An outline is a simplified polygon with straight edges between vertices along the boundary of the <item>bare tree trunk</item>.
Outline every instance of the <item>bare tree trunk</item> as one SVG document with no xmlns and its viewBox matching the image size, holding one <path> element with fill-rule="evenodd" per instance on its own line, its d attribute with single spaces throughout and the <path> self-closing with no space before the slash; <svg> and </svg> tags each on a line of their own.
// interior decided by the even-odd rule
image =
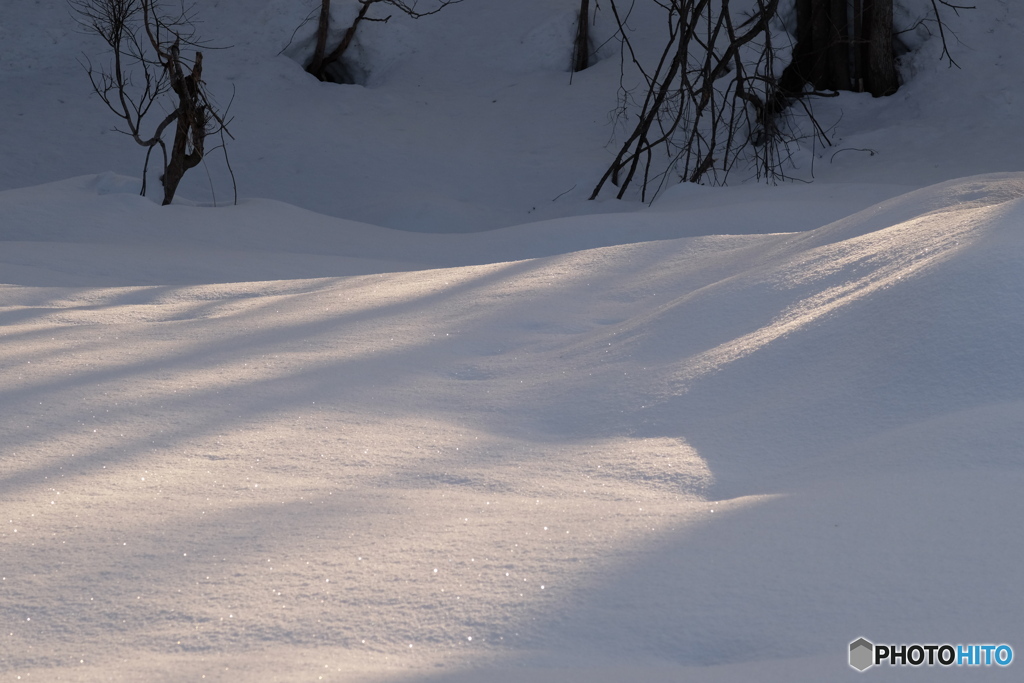
<svg viewBox="0 0 1024 683">
<path fill-rule="evenodd" d="M 864 12 L 864 37 L 866 44 L 863 68 L 865 89 L 875 97 L 887 96 L 895 93 L 899 85 L 895 67 L 892 40 L 893 6 L 892 0 L 863 0 Z"/>
<path fill-rule="evenodd" d="M 586 69 L 589 65 L 589 55 L 590 51 L 589 42 L 589 16 L 590 0 L 581 0 L 578 21 L 577 32 L 575 40 L 573 56 L 573 71 L 578 72 Z"/>
<path fill-rule="evenodd" d="M 850 70 L 848 4 L 847 0 L 830 0 L 828 16 L 827 55 L 828 73 L 828 88 L 838 90 L 849 90 L 851 86 Z"/>
<path fill-rule="evenodd" d="M 798 82 L 800 86 L 809 82 L 818 90 L 840 90 L 869 91 L 876 96 L 892 94 L 898 86 L 892 43 L 892 0 L 797 0 L 797 40 L 791 64 L 788 68 L 789 78 L 782 89 L 788 92 L 794 92 Z M 853 23 L 850 26 L 849 13 L 852 7 Z"/>
<path fill-rule="evenodd" d="M 847 14 L 848 0 L 797 0 L 797 44 L 793 56 L 793 68 L 803 79 L 803 83 L 811 83 L 815 88 L 823 90 L 850 89 L 849 24 Z"/>
<path fill-rule="evenodd" d="M 326 47 L 329 29 L 330 9 L 330 0 L 321 0 L 321 7 L 316 35 L 317 41 L 313 57 L 306 69 L 308 73 L 315 75 L 321 73 L 326 52 Z"/>
<path fill-rule="evenodd" d="M 172 202 L 178 186 L 186 171 L 198 165 L 203 159 L 207 129 L 207 114 L 203 103 L 200 98 L 200 87 L 202 72 L 202 53 L 196 53 L 195 63 L 190 74 L 186 76 L 182 72 L 176 43 L 170 50 L 171 89 L 179 96 L 178 113 L 176 129 L 170 157 L 162 178 L 164 191 L 163 206 Z"/>
<path fill-rule="evenodd" d="M 864 92 L 863 66 L 865 62 L 863 55 L 865 51 L 863 23 L 863 0 L 853 0 L 853 22 L 851 44 L 851 87 L 854 92 Z"/>
</svg>

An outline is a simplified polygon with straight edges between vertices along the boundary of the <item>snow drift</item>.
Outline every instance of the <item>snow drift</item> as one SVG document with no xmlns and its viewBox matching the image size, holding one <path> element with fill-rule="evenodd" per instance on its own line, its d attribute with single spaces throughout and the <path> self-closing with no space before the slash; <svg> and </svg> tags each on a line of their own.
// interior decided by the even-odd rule
<svg viewBox="0 0 1024 683">
<path fill-rule="evenodd" d="M 75 59 L 104 59 L 94 38 L 78 31 L 61 0 L 5 4 L 0 12 L 0 144 L 7 162 L 0 167 L 0 676 L 3 680 L 497 682 L 862 681 L 845 659 L 850 641 L 1010 643 L 1021 657 L 1022 365 L 1021 95 L 1024 91 L 1021 3 L 997 0 L 949 19 L 950 48 L 962 69 L 947 68 L 926 0 L 897 2 L 911 52 L 901 57 L 902 89 L 888 99 L 850 93 L 812 103 L 832 146 L 801 142 L 788 186 L 670 187 L 651 208 L 626 201 L 585 201 L 614 150 L 618 61 L 614 43 L 603 43 L 597 64 L 569 79 L 566 62 L 577 0 L 472 0 L 417 23 L 402 16 L 367 27 L 356 49 L 366 86 L 333 86 L 312 80 L 299 64 L 312 24 L 295 32 L 314 2 L 215 0 L 199 7 L 202 37 L 232 48 L 209 53 L 203 76 L 223 103 L 234 93 L 231 155 L 242 202 L 225 207 L 231 186 L 217 154 L 187 176 L 173 207 L 138 197 L 141 149 L 119 134 Z M 880 667 L 864 675 L 885 679 L 1010 680 L 1020 663 L 943 672 Z M 630 19 L 638 32 L 662 29 L 660 12 Z M 596 41 L 609 37 L 610 17 L 597 16 Z"/>
<path fill-rule="evenodd" d="M 355 223 L 320 229 L 314 216 L 289 235 L 293 248 L 262 242 L 291 207 L 266 203 L 224 209 L 178 206 L 166 214 L 110 176 L 0 194 L 5 223 L 0 295 L 3 456 L 5 667 L 45 678 L 57 670 L 80 679 L 195 676 L 226 680 L 376 677 L 432 667 L 496 666 L 512 681 L 547 676 L 565 680 L 628 675 L 671 681 L 695 666 L 711 681 L 776 671 L 782 680 L 842 679 L 845 643 L 857 637 L 1011 641 L 1019 632 L 1016 527 L 1024 508 L 1020 500 L 1024 368 L 1018 348 L 1024 314 L 1022 174 L 999 174 L 949 182 L 908 194 L 806 233 L 690 237 L 571 251 L 525 260 L 436 268 L 453 236 L 415 235 L 405 244 L 391 231 Z M 245 281 L 209 275 L 234 266 L 281 279 Z M 592 230 L 614 231 L 615 215 L 593 218 Z"/>
</svg>

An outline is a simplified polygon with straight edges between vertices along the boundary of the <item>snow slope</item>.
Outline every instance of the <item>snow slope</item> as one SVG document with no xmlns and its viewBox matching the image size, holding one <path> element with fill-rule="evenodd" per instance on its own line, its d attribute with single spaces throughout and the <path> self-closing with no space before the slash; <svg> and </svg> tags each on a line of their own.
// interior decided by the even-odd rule
<svg viewBox="0 0 1024 683">
<path fill-rule="evenodd" d="M 807 233 L 640 242 L 519 261 L 400 272 L 389 270 L 404 254 L 361 261 L 362 274 L 202 285 L 202 260 L 189 282 L 132 284 L 144 266 L 151 281 L 190 274 L 164 242 L 191 241 L 159 230 L 88 245 L 70 241 L 77 225 L 105 225 L 114 200 L 123 225 L 142 224 L 159 209 L 130 194 L 71 193 L 63 185 L 3 193 L 3 207 L 43 192 L 73 205 L 33 224 L 50 241 L 14 242 L 27 266 L 6 267 L 3 315 L 5 604 L 9 619 L 5 666 L 39 676 L 147 676 L 292 680 L 324 671 L 347 681 L 360 672 L 478 665 L 568 667 L 583 679 L 594 662 L 663 670 L 668 681 L 683 668 L 784 660 L 788 681 L 844 676 L 843 646 L 857 636 L 949 642 L 1019 639 L 1018 529 L 1023 367 L 1019 353 L 1024 285 L 1020 272 L 1023 175 L 1004 173 L 924 189 Z M 223 232 L 264 227 L 246 205 L 236 210 L 177 207 L 181 225 L 224 211 Z M 269 267 L 263 251 L 208 254 L 253 270 Z M 305 267 L 345 270 L 351 257 L 320 254 Z M 68 270 L 68 284 L 44 287 L 35 281 Z"/>
<path fill-rule="evenodd" d="M 207 20 L 236 43 L 219 78 L 238 82 L 239 138 L 235 160 L 244 196 L 239 206 L 210 206 L 204 178 L 192 179 L 175 206 L 162 208 L 137 194 L 136 151 L 82 134 L 110 124 L 88 101 L 72 58 L 87 42 L 63 23 L 59 1 L 3 8 L 2 147 L 10 161 L 0 173 L 0 481 L 0 679 L 98 681 L 815 681 L 923 679 L 1012 680 L 1019 665 L 946 671 L 879 668 L 860 675 L 845 663 L 849 641 L 1007 643 L 1024 653 L 1019 573 L 1024 395 L 1024 185 L 1017 129 L 1022 58 L 1011 51 L 1022 11 L 1006 2 L 964 16 L 960 73 L 935 61 L 935 41 L 922 43 L 912 82 L 887 102 L 844 95 L 844 146 L 878 148 L 878 156 L 823 153 L 814 185 L 674 188 L 649 209 L 627 202 L 585 203 L 584 191 L 607 158 L 606 87 L 618 73 L 611 59 L 566 84 L 557 49 L 573 4 L 463 2 L 446 21 L 396 22 L 363 47 L 380 64 L 367 87 L 312 84 L 280 50 L 304 9 L 273 0 L 237 20 L 240 2 L 204 3 Z M 78 86 L 75 115 L 50 105 Z M 984 118 L 970 109 L 991 94 Z M 939 81 L 941 109 L 927 107 Z"/>
</svg>

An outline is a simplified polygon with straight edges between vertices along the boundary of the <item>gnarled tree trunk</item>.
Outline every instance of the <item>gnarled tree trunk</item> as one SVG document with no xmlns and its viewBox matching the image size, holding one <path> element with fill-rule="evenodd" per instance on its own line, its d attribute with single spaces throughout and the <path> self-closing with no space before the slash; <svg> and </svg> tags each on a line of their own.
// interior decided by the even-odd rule
<svg viewBox="0 0 1024 683">
<path fill-rule="evenodd" d="M 204 153 L 208 119 L 205 105 L 201 99 L 202 53 L 197 52 L 191 73 L 185 75 L 181 67 L 178 47 L 176 43 L 171 49 L 168 69 L 171 75 L 170 84 L 172 89 L 178 97 L 178 104 L 175 135 L 169 159 L 162 178 L 164 191 L 163 206 L 171 203 L 181 180 L 186 171 L 198 165 L 202 160 Z"/>
</svg>

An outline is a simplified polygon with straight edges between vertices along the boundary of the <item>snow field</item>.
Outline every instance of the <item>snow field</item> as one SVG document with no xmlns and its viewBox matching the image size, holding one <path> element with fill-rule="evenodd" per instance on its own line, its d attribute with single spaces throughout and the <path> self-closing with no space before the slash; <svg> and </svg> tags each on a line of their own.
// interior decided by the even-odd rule
<svg viewBox="0 0 1024 683">
<path fill-rule="evenodd" d="M 0 247 L 0 680 L 95 681 L 679 681 L 861 681 L 845 660 L 849 641 L 1009 643 L 1021 654 L 1020 536 L 1024 394 L 1020 96 L 1020 8 L 1005 1 L 968 13 L 956 24 L 958 71 L 939 62 L 937 41 L 918 32 L 900 93 L 883 101 L 853 94 L 815 104 L 823 119 L 840 120 L 833 142 L 798 169 L 812 185 L 671 188 L 652 206 L 585 198 L 608 159 L 617 64 L 613 57 L 572 78 L 559 66 L 574 2 L 469 0 L 432 19 L 373 24 L 359 43 L 368 84 L 338 87 L 309 81 L 284 44 L 308 9 L 287 0 L 204 2 L 205 29 L 234 48 L 209 56 L 207 78 L 225 96 L 237 87 L 234 157 L 243 201 L 231 207 L 218 161 L 188 177 L 176 206 L 162 208 L 138 194 L 139 149 L 114 133 L 74 59 L 94 46 L 70 24 L 61 1 L 14 4 L 1 10 Z M 1012 668 L 876 669 L 864 674 L 886 680 L 1011 680 Z"/>
</svg>

